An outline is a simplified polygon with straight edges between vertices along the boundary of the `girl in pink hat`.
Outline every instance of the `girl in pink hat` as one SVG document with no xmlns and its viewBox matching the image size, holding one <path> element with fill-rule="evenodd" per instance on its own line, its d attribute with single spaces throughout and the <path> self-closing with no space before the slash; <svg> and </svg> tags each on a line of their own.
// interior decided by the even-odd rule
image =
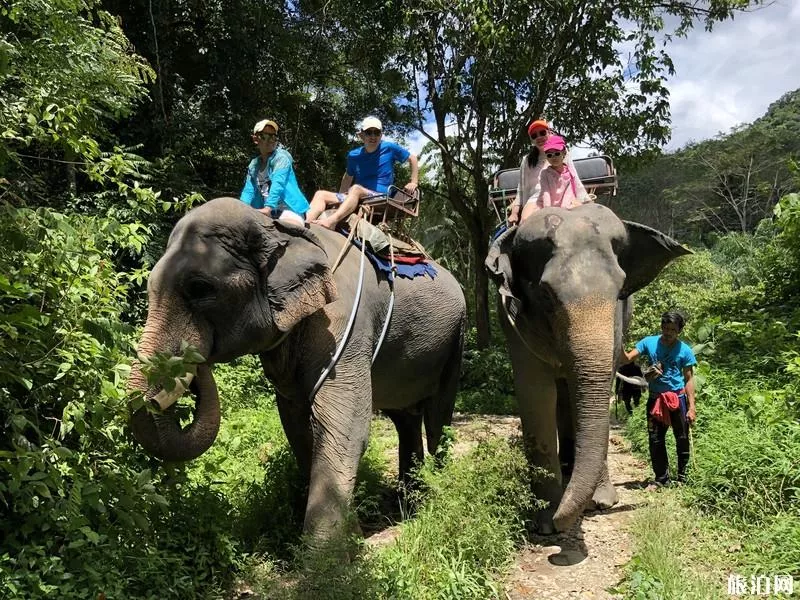
<svg viewBox="0 0 800 600">
<path fill-rule="evenodd" d="M 567 160 L 567 149 L 564 139 L 557 135 L 550 135 L 541 147 L 550 166 L 542 170 L 540 177 L 540 192 L 537 200 L 526 203 L 521 217 L 523 221 L 537 210 L 547 206 L 556 206 L 568 209 L 591 200 L 571 162 Z"/>
</svg>

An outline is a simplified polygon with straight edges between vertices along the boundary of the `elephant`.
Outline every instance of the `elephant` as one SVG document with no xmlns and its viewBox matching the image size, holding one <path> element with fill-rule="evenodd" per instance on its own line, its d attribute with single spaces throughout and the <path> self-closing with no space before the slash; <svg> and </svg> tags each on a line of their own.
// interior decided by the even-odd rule
<svg viewBox="0 0 800 600">
<path fill-rule="evenodd" d="M 435 263 L 436 277 L 395 278 L 394 306 L 382 346 L 372 362 L 390 303 L 390 283 L 353 246 L 341 256 L 346 237 L 315 225 L 307 227 L 276 220 L 236 199 L 221 197 L 194 208 L 179 220 L 170 235 L 164 253 L 152 270 L 147 283 L 148 314 L 137 352 L 147 358 L 158 352 L 179 353 L 183 339 L 193 345 L 205 359 L 189 384 L 195 396 L 194 421 L 183 429 L 169 407 L 183 391 L 180 385 L 170 392 L 148 383 L 139 363 L 133 365 L 128 386 L 146 400 L 143 407 L 131 404 L 131 430 L 146 452 L 169 461 L 192 460 L 212 445 L 220 424 L 220 404 L 211 366 L 247 354 L 258 354 L 266 377 L 274 384 L 279 415 L 291 449 L 309 486 L 303 529 L 311 540 L 323 541 L 344 530 L 359 461 L 366 448 L 373 411 L 383 410 L 398 429 L 400 476 L 406 479 L 415 462 L 423 458 L 422 425 L 424 419 L 428 453 L 435 454 L 443 430 L 451 421 L 460 372 L 466 315 L 465 299 L 461 287 L 451 274 Z M 351 333 L 333 369 L 331 360 L 351 323 Z M 363 282 L 357 312 L 352 316 L 361 278 Z M 158 401 L 161 411 L 149 406 Z M 342 261 L 334 268 L 334 257 Z"/>
<path fill-rule="evenodd" d="M 671 260 L 691 252 L 673 239 L 644 225 L 622 221 L 608 207 L 590 202 L 571 209 L 550 206 L 537 211 L 517 227 L 509 229 L 494 241 L 487 256 L 486 267 L 499 288 L 498 311 L 512 365 L 526 455 L 530 464 L 545 469 L 549 474 L 531 484 L 534 497 L 548 502 L 548 507 L 536 513 L 535 528 L 544 534 L 568 530 L 592 500 L 596 508 L 608 508 L 617 503 L 617 496 L 608 474 L 609 399 L 612 379 L 632 313 L 632 294 L 652 281 Z"/>
</svg>

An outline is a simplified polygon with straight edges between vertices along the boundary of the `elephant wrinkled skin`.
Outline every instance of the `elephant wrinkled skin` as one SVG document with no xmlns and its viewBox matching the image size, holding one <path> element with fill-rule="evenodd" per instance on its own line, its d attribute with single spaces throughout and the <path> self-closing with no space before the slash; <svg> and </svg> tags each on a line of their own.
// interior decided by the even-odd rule
<svg viewBox="0 0 800 600">
<path fill-rule="evenodd" d="M 616 492 L 609 480 L 607 462 L 609 424 L 608 411 L 611 382 L 633 307 L 630 295 L 650 283 L 672 259 L 691 252 L 662 233 L 639 224 L 621 221 L 611 210 L 593 202 L 570 210 L 551 207 L 539 210 L 519 226 L 501 235 L 491 247 L 485 264 L 500 288 L 498 310 L 512 362 L 525 447 L 530 463 L 545 469 L 553 476 L 534 484 L 533 495 L 549 502 L 548 508 L 539 512 L 537 526 L 542 533 L 568 529 L 592 499 L 597 507 L 608 508 L 617 502 Z M 570 482 L 563 488 L 562 475 Z"/>
<path fill-rule="evenodd" d="M 402 477 L 423 454 L 421 431 L 424 419 L 428 450 L 434 454 L 444 426 L 450 424 L 459 376 L 466 310 L 462 290 L 452 275 L 436 264 L 437 278 L 398 279 L 395 284 L 395 306 L 386 338 L 374 364 L 370 364 L 387 312 L 390 295 L 388 282 L 366 261 L 362 294 L 353 331 L 340 359 L 312 400 L 309 396 L 343 336 L 356 294 L 360 261 L 359 251 L 351 247 L 333 274 L 330 265 L 346 242 L 342 235 L 314 226 L 311 230 L 273 220 L 234 198 L 218 198 L 190 211 L 173 229 L 165 253 L 152 270 L 148 283 L 148 317 L 139 348 L 140 356 L 179 351 L 182 339 L 194 345 L 206 357 L 190 387 L 197 397 L 193 423 L 183 430 L 168 409 L 163 415 L 140 409 L 131 418 L 132 431 L 145 450 L 166 460 L 187 460 L 202 454 L 213 442 L 219 427 L 219 403 L 211 366 L 247 354 L 259 354 L 266 376 L 274 383 L 281 420 L 292 449 L 310 486 L 303 530 L 317 539 L 325 539 L 342 527 L 354 487 L 358 463 L 366 447 L 372 410 L 383 409 L 395 423 L 399 437 L 400 471 Z M 146 398 L 152 402 L 161 390 L 148 388 L 140 368 L 134 367 L 129 384 L 134 389 L 146 390 Z"/>
</svg>

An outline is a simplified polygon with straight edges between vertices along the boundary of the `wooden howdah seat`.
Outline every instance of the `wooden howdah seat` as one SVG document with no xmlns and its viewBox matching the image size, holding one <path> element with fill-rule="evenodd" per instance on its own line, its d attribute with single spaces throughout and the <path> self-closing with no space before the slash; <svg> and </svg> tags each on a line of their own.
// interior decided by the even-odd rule
<svg viewBox="0 0 800 600">
<path fill-rule="evenodd" d="M 612 196 L 616 195 L 618 186 L 617 175 L 612 159 L 604 155 L 600 155 L 572 160 L 578 175 L 588 193 L 598 196 L 607 195 Z M 505 222 L 508 207 L 516 197 L 520 176 L 520 168 L 498 170 L 494 175 L 489 190 L 489 200 L 500 222 Z"/>
<path fill-rule="evenodd" d="M 373 225 L 382 225 L 390 228 L 399 227 L 407 217 L 417 217 L 419 213 L 419 205 L 421 198 L 421 191 L 418 186 L 413 195 L 409 194 L 403 189 L 393 185 L 388 188 L 387 193 L 367 197 L 361 201 L 361 205 L 366 208 L 365 219 Z"/>
</svg>

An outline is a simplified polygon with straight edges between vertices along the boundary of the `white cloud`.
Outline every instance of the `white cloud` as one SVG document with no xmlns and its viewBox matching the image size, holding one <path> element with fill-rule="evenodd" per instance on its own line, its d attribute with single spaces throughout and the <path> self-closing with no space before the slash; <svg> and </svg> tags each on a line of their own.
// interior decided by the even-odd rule
<svg viewBox="0 0 800 600">
<path fill-rule="evenodd" d="M 708 139 L 737 125 L 754 121 L 765 113 L 769 105 L 787 92 L 800 87 L 800 46 L 797 42 L 797 32 L 800 27 L 800 3 L 795 0 L 778 0 L 774 4 L 753 12 L 737 14 L 734 19 L 716 25 L 712 33 L 696 28 L 685 39 L 674 39 L 667 49 L 673 60 L 676 73 L 666 84 L 669 90 L 672 119 L 672 137 L 665 149 L 674 151 L 689 142 Z"/>
</svg>

